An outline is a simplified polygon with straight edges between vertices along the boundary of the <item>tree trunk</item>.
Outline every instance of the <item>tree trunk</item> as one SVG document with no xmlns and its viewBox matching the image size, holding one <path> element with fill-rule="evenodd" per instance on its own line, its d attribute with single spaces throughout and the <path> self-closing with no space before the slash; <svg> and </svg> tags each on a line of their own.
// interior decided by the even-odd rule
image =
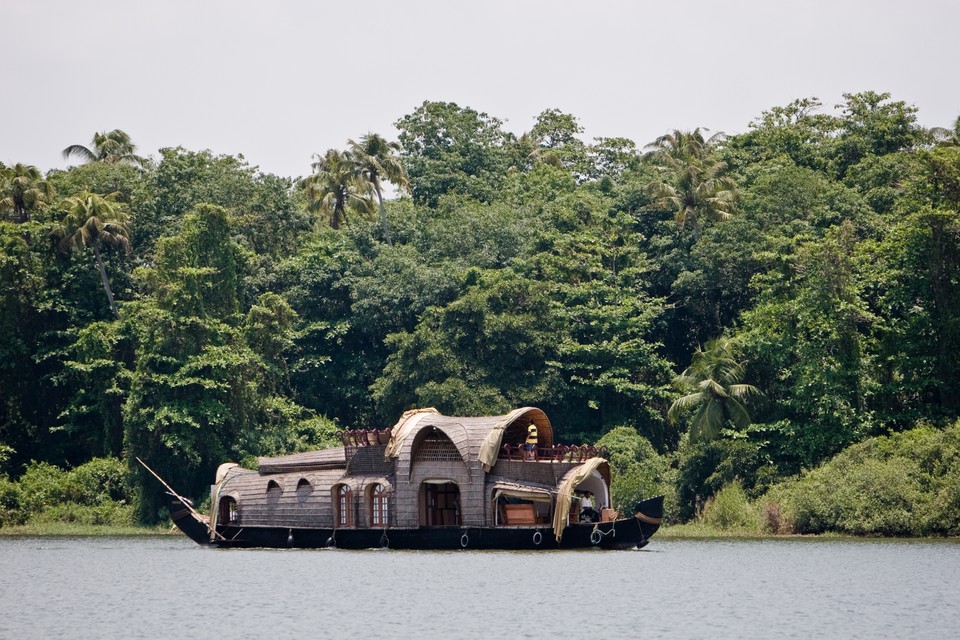
<svg viewBox="0 0 960 640">
<path fill-rule="evenodd" d="M 91 245 L 94 251 L 97 267 L 101 277 L 102 283 L 110 305 L 110 307 L 115 317 L 119 319 L 119 314 L 105 269 L 99 249 L 98 243 L 95 242 Z"/>
<path fill-rule="evenodd" d="M 392 247 L 393 245 L 388 227 L 387 219 L 385 211 L 384 203 L 379 183 L 374 183 L 375 190 L 378 198 L 381 221 L 381 223 L 387 244 Z"/>
</svg>

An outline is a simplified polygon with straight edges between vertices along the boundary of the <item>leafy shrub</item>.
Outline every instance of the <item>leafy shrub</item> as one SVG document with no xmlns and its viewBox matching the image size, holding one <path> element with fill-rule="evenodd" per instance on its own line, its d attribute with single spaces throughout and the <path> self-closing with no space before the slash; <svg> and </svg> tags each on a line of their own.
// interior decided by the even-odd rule
<svg viewBox="0 0 960 640">
<path fill-rule="evenodd" d="M 613 476 L 611 489 L 613 496 L 613 504 L 623 513 L 633 513 L 633 507 L 639 501 L 662 493 L 656 477 L 656 471 L 649 466 L 635 461 L 623 471 L 617 473 Z"/>
<path fill-rule="evenodd" d="M 760 510 L 760 525 L 762 529 L 770 533 L 777 534 L 786 534 L 791 533 L 794 529 L 793 521 L 783 512 L 779 503 L 768 501 L 762 503 Z"/>
<path fill-rule="evenodd" d="M 607 458 L 614 469 L 625 470 L 633 463 L 657 458 L 658 454 L 650 442 L 636 431 L 633 427 L 625 426 L 619 426 L 613 428 L 597 441 L 596 447 L 607 447 Z"/>
<path fill-rule="evenodd" d="M 734 529 L 756 531 L 760 531 L 760 519 L 756 508 L 750 501 L 740 481 L 734 481 L 721 489 L 705 506 L 702 517 L 704 523 L 720 529 Z"/>
<path fill-rule="evenodd" d="M 21 477 L 19 483 L 22 499 L 21 504 L 27 513 L 37 513 L 47 506 L 58 504 L 68 501 L 70 493 L 68 473 L 53 465 L 42 462 L 32 462 Z"/>
<path fill-rule="evenodd" d="M 12 457 L 15 452 L 13 448 L 6 445 L 0 442 L 0 474 L 4 473 L 5 466 L 8 460 Z"/>
<path fill-rule="evenodd" d="M 66 471 L 47 463 L 32 462 L 17 483 L 0 477 L 0 526 L 20 524 L 27 522 L 75 522 L 81 524 L 131 524 L 127 478 L 127 468 L 121 460 L 110 458 L 96 458 L 72 470 Z"/>
<path fill-rule="evenodd" d="M 111 458 L 95 458 L 69 472 L 67 487 L 70 501 L 85 505 L 97 505 L 112 501 L 125 501 L 128 497 L 128 469 L 122 460 Z"/>
<path fill-rule="evenodd" d="M 960 465 L 957 465 L 940 479 L 938 486 L 928 502 L 926 511 L 921 514 L 920 533 L 928 534 L 933 533 L 950 536 L 960 536 Z"/>
<path fill-rule="evenodd" d="M 22 506 L 21 491 L 19 485 L 4 477 L 0 477 L 0 527 L 5 526 L 21 524 L 25 520 L 25 516 Z"/>
<path fill-rule="evenodd" d="M 676 487 L 679 503 L 679 515 L 682 520 L 691 520 L 721 488 L 738 481 L 749 498 L 757 498 L 763 494 L 776 477 L 777 471 L 765 451 L 762 443 L 741 439 L 728 439 L 724 438 L 707 442 L 691 443 L 687 440 L 681 444 L 678 459 L 678 471 Z"/>
<path fill-rule="evenodd" d="M 909 535 L 955 535 L 960 528 L 960 421 L 943 432 L 925 426 L 896 435 L 873 438 L 848 448 L 820 467 L 793 481 L 775 486 L 765 497 L 767 511 L 778 510 L 781 526 L 787 520 L 795 533 L 822 533 L 830 531 L 858 535 L 904 536 Z"/>
<path fill-rule="evenodd" d="M 665 494 L 668 465 L 646 438 L 640 435 L 633 427 L 619 426 L 609 431 L 595 444 L 599 447 L 607 447 L 607 458 L 611 464 L 613 505 L 625 513 L 631 513 L 636 502 L 657 495 Z M 676 503 L 672 500 L 666 500 L 667 506 Z"/>
</svg>

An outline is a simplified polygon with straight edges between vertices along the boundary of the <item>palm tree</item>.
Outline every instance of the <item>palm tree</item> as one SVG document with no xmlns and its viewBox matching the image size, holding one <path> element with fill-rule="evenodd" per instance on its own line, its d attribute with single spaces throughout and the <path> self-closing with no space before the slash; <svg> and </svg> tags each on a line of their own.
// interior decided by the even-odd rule
<svg viewBox="0 0 960 640">
<path fill-rule="evenodd" d="M 705 141 L 699 128 L 691 132 L 674 131 L 657 139 L 647 147 L 650 151 L 643 157 L 659 168 L 663 176 L 647 184 L 647 190 L 655 200 L 655 205 L 675 210 L 675 219 L 681 231 L 689 224 L 695 237 L 699 235 L 700 220 L 706 219 L 721 221 L 730 218 L 736 199 L 735 185 L 732 179 L 721 175 L 726 168 L 725 163 L 716 159 L 711 153 L 713 144 L 723 134 L 716 134 Z"/>
<path fill-rule="evenodd" d="M 933 137 L 938 146 L 949 146 L 953 147 L 960 146 L 960 116 L 955 120 L 952 128 L 938 127 L 929 128 L 929 132 Z"/>
<path fill-rule="evenodd" d="M 541 141 L 536 136 L 529 132 L 524 132 L 517 140 L 516 147 L 523 157 L 525 171 L 538 164 L 546 164 L 558 169 L 564 169 L 564 164 L 556 148 L 541 145 Z"/>
<path fill-rule="evenodd" d="M 118 311 L 106 272 L 100 250 L 100 245 L 119 246 L 129 253 L 131 246 L 129 239 L 129 219 L 121 204 L 115 201 L 118 194 L 114 193 L 105 197 L 88 191 L 82 191 L 79 195 L 67 198 L 61 204 L 66 213 L 59 227 L 53 231 L 52 236 L 58 240 L 58 249 L 64 253 L 89 247 L 93 249 L 95 260 L 110 307 L 115 317 L 119 317 Z"/>
<path fill-rule="evenodd" d="M 127 133 L 118 129 L 112 131 L 95 133 L 92 140 L 91 149 L 81 145 L 71 145 L 63 150 L 63 159 L 68 159 L 72 156 L 76 156 L 85 162 L 103 162 L 109 164 L 128 164 L 135 167 L 142 167 L 146 163 L 146 159 L 135 154 L 136 147 Z"/>
<path fill-rule="evenodd" d="M 314 213 L 322 213 L 328 216 L 332 228 L 339 230 L 341 223 L 348 223 L 347 210 L 350 205 L 367 212 L 372 211 L 372 203 L 368 196 L 370 189 L 370 183 L 361 177 L 349 156 L 334 149 L 329 149 L 323 157 L 315 154 L 316 162 L 312 163 L 313 174 L 301 180 L 300 186 L 305 189 L 308 200 L 308 210 Z"/>
<path fill-rule="evenodd" d="M 22 223 L 29 221 L 31 211 L 53 199 L 54 195 L 54 189 L 52 185 L 43 179 L 43 175 L 36 166 L 18 163 L 10 167 L 0 165 L 0 188 L 2 188 L 0 203 L 0 211 L 12 211 L 17 222 Z"/>
<path fill-rule="evenodd" d="M 405 192 L 410 192 L 410 183 L 404 167 L 395 154 L 401 148 L 398 142 L 389 142 L 378 134 L 369 133 L 360 139 L 360 143 L 348 139 L 350 149 L 346 152 L 359 176 L 366 181 L 376 194 L 378 201 L 382 228 L 388 245 L 393 246 L 388 227 L 382 193 L 381 182 L 384 178 Z"/>
<path fill-rule="evenodd" d="M 675 401 L 668 410 L 668 418 L 674 424 L 682 414 L 694 411 L 694 415 L 690 423 L 691 440 L 710 440 L 716 437 L 723 426 L 729 421 L 742 428 L 750 424 L 751 419 L 744 403 L 751 396 L 760 395 L 760 391 L 754 386 L 740 383 L 745 373 L 745 368 L 734 359 L 735 344 L 728 338 L 718 338 L 707 342 L 705 350 L 697 349 L 688 368 L 673 380 L 674 384 L 684 395 Z"/>
</svg>

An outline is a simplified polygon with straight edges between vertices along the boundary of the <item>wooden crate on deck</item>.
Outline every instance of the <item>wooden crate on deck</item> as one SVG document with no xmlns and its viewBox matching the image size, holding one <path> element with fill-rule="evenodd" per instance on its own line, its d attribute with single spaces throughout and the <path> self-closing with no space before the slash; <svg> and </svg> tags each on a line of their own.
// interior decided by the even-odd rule
<svg viewBox="0 0 960 640">
<path fill-rule="evenodd" d="M 530 504 L 517 504 L 515 505 L 509 504 L 504 506 L 506 518 L 506 524 L 511 525 L 533 525 L 537 523 L 536 511 L 534 505 Z"/>
</svg>

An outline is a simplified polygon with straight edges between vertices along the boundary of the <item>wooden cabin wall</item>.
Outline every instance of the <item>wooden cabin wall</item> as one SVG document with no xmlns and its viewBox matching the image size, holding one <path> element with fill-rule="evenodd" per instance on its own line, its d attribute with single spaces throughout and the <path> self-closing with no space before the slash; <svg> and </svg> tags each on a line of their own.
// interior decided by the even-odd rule
<svg viewBox="0 0 960 640">
<path fill-rule="evenodd" d="M 405 527 L 418 527 L 421 521 L 420 492 L 423 481 L 431 479 L 446 479 L 456 484 L 459 490 L 461 526 L 482 526 L 484 522 L 483 515 L 483 470 L 478 467 L 472 471 L 464 462 L 425 463 L 415 462 L 412 468 L 409 482 L 399 482 L 397 493 L 397 512 L 400 517 L 396 526 Z"/>
<path fill-rule="evenodd" d="M 372 497 L 369 492 L 375 484 L 385 484 L 390 491 L 389 498 L 389 513 L 388 526 L 396 526 L 397 515 L 396 494 L 395 461 L 385 459 L 386 445 L 369 445 L 371 446 L 347 447 L 347 469 L 342 481 L 353 489 L 354 522 L 356 527 L 367 528 L 374 526 L 371 520 Z"/>
<path fill-rule="evenodd" d="M 485 521 L 483 492 L 485 472 L 476 460 L 469 465 L 462 457 L 470 451 L 470 439 L 467 431 L 461 424 L 438 425 L 425 425 L 405 441 L 398 456 L 396 474 L 395 500 L 398 527 L 410 528 L 419 527 L 421 519 L 420 498 L 421 486 L 426 479 L 446 479 L 456 484 L 460 493 L 461 526 L 483 526 Z M 449 440 L 458 453 L 456 460 L 417 460 L 418 450 L 428 438 L 440 433 Z"/>
<path fill-rule="evenodd" d="M 220 499 L 226 496 L 232 497 L 237 501 L 239 514 L 238 525 L 245 526 L 319 527 L 325 528 L 333 526 L 332 488 L 341 481 L 343 469 L 297 473 L 262 475 L 252 472 L 227 478 L 220 492 Z M 268 491 L 269 482 L 276 482 L 280 491 Z M 300 479 L 306 479 L 310 486 L 297 489 Z"/>
</svg>

